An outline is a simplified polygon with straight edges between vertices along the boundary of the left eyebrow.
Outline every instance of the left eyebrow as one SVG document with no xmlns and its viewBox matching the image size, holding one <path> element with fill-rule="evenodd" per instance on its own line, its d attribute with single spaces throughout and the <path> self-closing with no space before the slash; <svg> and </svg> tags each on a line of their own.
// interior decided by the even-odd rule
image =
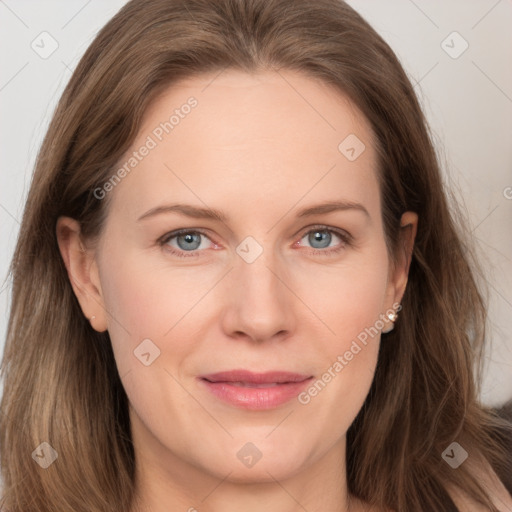
<svg viewBox="0 0 512 512">
<path fill-rule="evenodd" d="M 335 211 L 354 210 L 359 211 L 363 213 L 370 219 L 370 215 L 367 209 L 360 203 L 353 202 L 349 201 L 332 201 L 308 207 L 301 210 L 296 214 L 298 218 L 319 214 L 328 213 Z"/>
<path fill-rule="evenodd" d="M 151 209 L 138 218 L 138 221 L 164 213 L 180 213 L 189 217 L 201 219 L 205 219 L 218 220 L 222 222 L 227 222 L 227 217 L 221 212 L 214 209 L 197 207 L 192 205 L 180 204 L 173 204 L 171 205 L 164 205 Z"/>
<path fill-rule="evenodd" d="M 226 223 L 228 219 L 224 213 L 218 210 L 210 208 L 205 208 L 184 204 L 173 204 L 156 207 L 151 209 L 138 218 L 138 221 L 161 214 L 168 213 L 179 213 L 186 216 L 199 219 L 206 219 L 217 220 Z M 331 201 L 307 207 L 298 211 L 296 217 L 300 218 L 337 211 L 354 210 L 362 212 L 366 216 L 370 218 L 368 211 L 362 204 L 349 201 Z"/>
</svg>

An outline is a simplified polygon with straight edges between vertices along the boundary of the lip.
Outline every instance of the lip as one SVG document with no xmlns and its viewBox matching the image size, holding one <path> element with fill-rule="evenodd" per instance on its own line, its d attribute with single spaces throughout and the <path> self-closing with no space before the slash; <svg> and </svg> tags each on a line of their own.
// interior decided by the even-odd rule
<svg viewBox="0 0 512 512">
<path fill-rule="evenodd" d="M 245 370 L 233 370 L 200 376 L 199 380 L 208 391 L 221 400 L 239 408 L 253 410 L 263 410 L 275 408 L 291 400 L 299 394 L 314 376 L 282 371 L 271 371 L 263 373 L 255 373 Z"/>
</svg>

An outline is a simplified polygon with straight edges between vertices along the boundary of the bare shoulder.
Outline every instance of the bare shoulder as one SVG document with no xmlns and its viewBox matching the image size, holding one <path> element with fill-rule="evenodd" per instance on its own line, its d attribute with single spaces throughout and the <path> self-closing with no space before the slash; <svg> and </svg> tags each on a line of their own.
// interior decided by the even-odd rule
<svg viewBox="0 0 512 512">
<path fill-rule="evenodd" d="M 508 512 L 512 511 L 512 497 L 492 468 L 488 462 L 483 462 L 478 468 L 474 470 L 475 475 L 483 486 L 487 489 L 495 507 L 501 512 Z M 447 491 L 459 510 L 470 512 L 488 512 L 487 508 L 477 503 L 464 492 L 457 488 L 452 488 Z"/>
</svg>

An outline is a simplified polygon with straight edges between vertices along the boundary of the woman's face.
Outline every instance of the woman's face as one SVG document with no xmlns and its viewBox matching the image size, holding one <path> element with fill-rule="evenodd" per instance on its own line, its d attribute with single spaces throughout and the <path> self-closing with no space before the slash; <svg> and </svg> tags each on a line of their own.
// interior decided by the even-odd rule
<svg viewBox="0 0 512 512">
<path fill-rule="evenodd" d="M 108 328 L 120 376 L 129 399 L 132 433 L 139 461 L 179 479 L 198 471 L 234 481 L 284 479 L 331 456 L 344 454 L 345 434 L 363 404 L 374 376 L 384 315 L 402 298 L 406 280 L 406 268 L 392 272 L 385 244 L 377 178 L 377 160 L 369 124 L 346 98 L 327 86 L 295 72 L 263 72 L 253 75 L 230 70 L 221 73 L 190 78 L 168 89 L 147 112 L 137 139 L 116 170 L 128 163 L 116 179 L 96 193 L 101 201 L 106 194 L 111 201 L 106 227 L 94 256 L 91 277 L 97 288 L 97 299 L 88 305 L 97 329 Z M 213 374 L 242 370 L 253 374 Z M 280 373 L 261 377 L 266 372 Z"/>
</svg>

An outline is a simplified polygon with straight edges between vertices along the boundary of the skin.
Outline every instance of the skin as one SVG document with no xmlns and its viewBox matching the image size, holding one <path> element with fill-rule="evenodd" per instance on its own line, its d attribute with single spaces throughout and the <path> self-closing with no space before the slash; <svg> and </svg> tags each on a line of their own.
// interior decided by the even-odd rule
<svg viewBox="0 0 512 512">
<path fill-rule="evenodd" d="M 247 411 L 222 402 L 200 386 L 198 375 L 243 367 L 256 372 L 284 370 L 320 377 L 364 330 L 403 298 L 418 219 L 414 212 L 406 212 L 401 219 L 403 246 L 402 257 L 394 267 L 386 251 L 377 178 L 377 159 L 368 122 L 346 97 L 320 82 L 293 71 L 246 73 L 230 70 L 219 74 L 190 78 L 168 88 L 147 111 L 140 133 L 127 155 L 141 146 L 156 127 L 193 95 L 199 103 L 110 193 L 109 211 L 104 231 L 96 246 L 81 238 L 78 222 L 62 216 L 56 225 L 59 245 L 72 284 L 84 314 L 98 332 L 109 331 L 119 372 L 128 396 L 137 464 L 136 487 L 142 510 L 256 511 L 294 512 L 300 510 L 332 512 L 374 510 L 348 494 L 345 467 L 346 433 L 367 396 L 375 371 L 381 334 L 374 336 L 306 406 L 294 399 L 276 408 L 263 411 Z M 177 202 L 222 210 L 228 220 L 195 219 L 173 212 L 137 221 L 145 212 L 158 206 Z M 353 209 L 298 218 L 295 213 L 304 207 L 341 199 L 363 204 L 369 215 Z M 164 235 L 180 228 L 205 230 L 199 248 L 186 252 L 186 241 L 175 238 L 162 247 L 155 241 Z M 348 134 L 355 134 L 367 148 L 351 162 L 337 148 Z M 235 250 L 248 235 L 254 238 L 264 251 L 253 263 L 247 263 Z M 146 367 L 133 352 L 147 337 L 160 349 L 160 356 Z M 347 231 L 355 239 L 348 246 L 332 231 L 325 245 L 313 238 L 316 225 Z M 249 469 L 237 457 L 237 452 L 249 441 L 261 451 L 262 458 Z M 170 248 L 190 256 L 181 258 L 168 252 Z M 325 254 L 332 248 L 341 248 L 340 252 Z"/>
</svg>

